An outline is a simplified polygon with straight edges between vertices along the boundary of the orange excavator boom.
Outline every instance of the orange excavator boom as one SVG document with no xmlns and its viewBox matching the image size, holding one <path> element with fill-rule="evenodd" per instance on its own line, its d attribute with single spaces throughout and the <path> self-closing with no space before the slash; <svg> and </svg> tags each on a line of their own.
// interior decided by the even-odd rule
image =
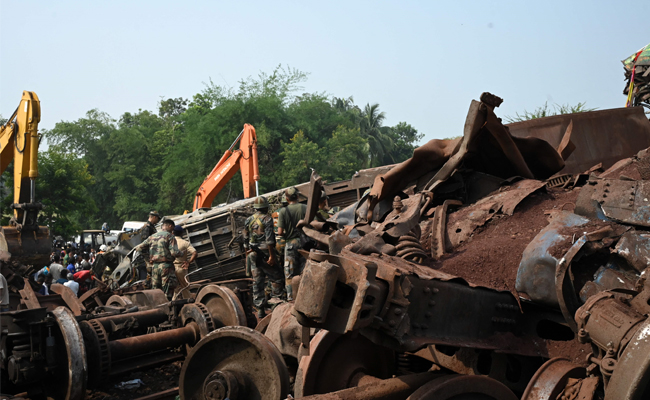
<svg viewBox="0 0 650 400">
<path fill-rule="evenodd" d="M 257 139 L 255 129 L 251 124 L 245 124 L 243 129 L 228 150 L 227 150 L 197 191 L 193 207 L 193 211 L 199 208 L 210 207 L 214 199 L 236 173 L 237 171 L 241 171 L 244 195 L 246 199 L 258 194 L 258 188 L 259 172 L 257 148 Z M 239 148 L 235 149 L 236 144 L 239 143 Z"/>
</svg>

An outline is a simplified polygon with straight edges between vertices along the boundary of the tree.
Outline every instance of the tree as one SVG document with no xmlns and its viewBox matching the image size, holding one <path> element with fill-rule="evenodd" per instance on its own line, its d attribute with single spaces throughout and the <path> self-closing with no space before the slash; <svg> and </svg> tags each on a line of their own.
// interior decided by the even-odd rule
<svg viewBox="0 0 650 400">
<path fill-rule="evenodd" d="M 386 164 L 391 163 L 398 163 L 404 161 L 412 156 L 415 149 L 418 143 L 425 135 L 419 133 L 413 126 L 405 122 L 401 122 L 390 129 L 388 133 L 393 143 L 393 148 L 390 154 L 390 158 L 384 160 Z"/>
<path fill-rule="evenodd" d="M 159 195 L 159 183 L 164 170 L 163 162 L 169 151 L 169 137 L 164 129 L 164 121 L 156 115 L 146 110 L 135 114 L 125 113 L 118 122 L 118 129 L 112 132 L 106 143 L 107 162 L 112 166 L 105 176 L 115 196 L 113 210 L 119 220 L 142 220 L 150 210 L 157 208 Z"/>
<path fill-rule="evenodd" d="M 393 143 L 389 134 L 390 128 L 382 126 L 385 118 L 385 113 L 379 111 L 379 105 L 375 104 L 371 105 L 367 104 L 364 108 L 361 114 L 360 125 L 359 125 L 361 133 L 368 141 L 370 153 L 370 166 L 373 167 L 379 166 L 392 149 Z"/>
<path fill-rule="evenodd" d="M 61 121 L 52 130 L 43 132 L 49 144 L 60 151 L 86 163 L 88 172 L 95 180 L 87 185 L 88 195 L 98 207 L 86 210 L 76 221 L 83 228 L 97 226 L 103 222 L 116 226 L 129 219 L 142 220 L 149 210 L 156 209 L 165 214 L 178 214 L 191 207 L 196 192 L 205 178 L 236 138 L 246 122 L 252 124 L 257 130 L 260 179 L 259 186 L 262 193 L 307 181 L 313 167 L 328 181 L 349 179 L 354 172 L 365 167 L 397 162 L 409 157 L 420 136 L 411 125 L 402 122 L 393 128 L 383 126 L 385 117 L 376 104 L 368 104 L 362 111 L 354 102 L 352 97 L 333 98 L 324 93 L 301 93 L 301 85 L 309 74 L 279 65 L 270 74 L 264 73 L 241 80 L 236 87 L 218 85 L 210 80 L 202 91 L 194 95 L 191 101 L 181 98 L 161 99 L 156 112 L 144 110 L 124 113 L 117 121 L 99 110 L 90 110 L 84 117 L 72 122 Z M 215 198 L 215 204 L 243 197 L 239 174 L 235 176 L 227 188 Z"/>
<path fill-rule="evenodd" d="M 90 227 L 86 225 L 84 215 L 97 213 L 97 207 L 88 190 L 95 182 L 88 170 L 88 165 L 84 160 L 66 151 L 59 146 L 51 146 L 48 150 L 39 154 L 39 176 L 36 181 L 36 192 L 39 200 L 45 206 L 39 214 L 39 224 L 48 226 L 53 236 L 61 235 L 66 238 L 70 237 L 82 230 Z"/>
<path fill-rule="evenodd" d="M 282 186 L 289 186 L 308 181 L 310 177 L 312 169 L 317 170 L 321 170 L 323 153 L 317 144 L 306 138 L 303 132 L 300 131 L 293 136 L 289 143 L 283 144 L 283 150 L 281 154 L 283 158 L 282 167 L 283 174 Z"/>
<path fill-rule="evenodd" d="M 359 128 L 350 129 L 340 125 L 333 133 L 331 138 L 327 142 L 326 151 L 323 164 L 320 171 L 322 174 L 323 178 L 331 182 L 350 179 L 355 172 L 363 168 L 363 165 L 368 153 L 368 141 L 360 133 Z"/>
<path fill-rule="evenodd" d="M 112 162 L 108 158 L 108 139 L 117 128 L 114 120 L 107 114 L 96 109 L 87 112 L 85 117 L 72 122 L 62 121 L 56 124 L 54 128 L 48 131 L 44 130 L 42 134 L 50 146 L 57 146 L 62 151 L 84 159 L 88 166 L 88 171 L 94 179 L 95 183 L 88 188 L 89 194 L 97 206 L 97 211 L 81 216 L 79 222 L 84 228 L 101 225 L 103 222 L 107 222 L 112 226 L 122 225 L 114 211 L 115 197 L 110 183 L 105 176 L 112 169 Z"/>
</svg>

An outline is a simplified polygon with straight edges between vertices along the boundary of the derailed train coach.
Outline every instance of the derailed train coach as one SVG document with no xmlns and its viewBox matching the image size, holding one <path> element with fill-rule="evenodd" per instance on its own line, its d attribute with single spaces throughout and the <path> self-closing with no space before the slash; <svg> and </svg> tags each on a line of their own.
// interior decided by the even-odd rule
<svg viewBox="0 0 650 400">
<path fill-rule="evenodd" d="M 648 399 L 650 378 L 649 293 L 645 272 L 648 265 L 648 190 L 644 181 L 648 176 L 650 125 L 641 110 L 616 110 L 581 116 L 599 129 L 603 148 L 580 150 L 576 145 L 583 134 L 598 140 L 598 135 L 572 116 L 564 116 L 548 129 L 557 131 L 559 139 L 555 145 L 535 137 L 517 137 L 493 114 L 501 99 L 484 93 L 480 102 L 472 102 L 462 138 L 454 141 L 433 141 L 417 150 L 413 158 L 376 177 L 370 191 L 360 201 L 330 219 L 334 230 L 307 225 L 304 232 L 320 245 L 309 253 L 304 273 L 293 281 L 297 301 L 276 307 L 266 324 L 254 331 L 238 327 L 223 327 L 199 342 L 184 362 L 179 383 L 181 398 L 224 398 L 244 394 L 245 398 L 275 399 L 288 397 L 322 399 L 513 399 L 536 400 L 577 399 Z M 307 196 L 313 205 L 323 184 L 313 175 Z M 612 118 L 611 127 L 589 119 Z M 598 151 L 621 155 L 600 160 Z M 621 146 L 613 146 L 610 136 L 617 136 Z"/>
</svg>

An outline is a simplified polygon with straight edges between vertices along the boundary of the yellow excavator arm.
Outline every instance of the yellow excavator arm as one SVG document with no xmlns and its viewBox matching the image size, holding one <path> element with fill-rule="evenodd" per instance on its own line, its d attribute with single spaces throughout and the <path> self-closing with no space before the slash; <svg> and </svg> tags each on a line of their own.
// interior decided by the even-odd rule
<svg viewBox="0 0 650 400">
<path fill-rule="evenodd" d="M 41 117 L 40 100 L 34 92 L 24 91 L 19 105 L 5 125 L 0 126 L 0 174 L 4 172 L 12 160 L 14 164 L 14 201 L 12 205 L 14 215 L 9 226 L 2 228 L 4 243 L 0 239 L 0 250 L 4 250 L 5 245 L 13 257 L 26 264 L 46 264 L 51 250 L 51 244 L 48 227 L 38 227 L 38 212 L 42 209 L 42 205 L 35 200 L 36 194 L 35 180 L 38 176 L 38 147 L 40 138 L 38 132 L 38 125 Z"/>
<path fill-rule="evenodd" d="M 35 180 L 38 176 L 38 146 L 39 142 L 38 125 L 40 121 L 40 102 L 35 92 L 24 91 L 20 104 L 6 124 L 0 128 L 0 174 L 4 172 L 12 160 L 14 161 L 14 204 L 29 203 L 35 203 Z M 14 207 L 14 217 L 19 223 L 22 219 L 21 209 Z"/>
</svg>

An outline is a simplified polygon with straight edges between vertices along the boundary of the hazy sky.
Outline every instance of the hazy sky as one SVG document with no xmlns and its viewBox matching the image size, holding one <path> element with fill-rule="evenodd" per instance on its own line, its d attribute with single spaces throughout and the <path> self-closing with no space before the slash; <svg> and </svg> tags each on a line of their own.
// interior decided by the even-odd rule
<svg viewBox="0 0 650 400">
<path fill-rule="evenodd" d="M 304 92 L 324 92 L 337 97 L 353 96 L 356 104 L 379 103 L 389 126 L 405 120 L 426 135 L 425 139 L 460 135 L 470 100 L 487 90 L 504 98 L 505 102 L 496 112 L 503 117 L 548 103 L 575 104 L 586 100 L 588 107 L 611 108 L 624 106 L 622 60 L 649 42 L 648 27 L 650 0 L 627 3 L 608 1 L 363 1 L 250 1 L 14 1 L 0 0 L 0 114 L 7 118 L 17 106 L 23 89 L 37 92 L 42 104 L 41 128 L 52 128 L 57 121 L 78 119 L 95 107 L 118 119 L 123 112 L 141 109 L 155 110 L 161 97 L 193 97 L 210 78 L 217 84 L 236 86 L 238 80 L 284 64 L 310 73 Z"/>
</svg>

